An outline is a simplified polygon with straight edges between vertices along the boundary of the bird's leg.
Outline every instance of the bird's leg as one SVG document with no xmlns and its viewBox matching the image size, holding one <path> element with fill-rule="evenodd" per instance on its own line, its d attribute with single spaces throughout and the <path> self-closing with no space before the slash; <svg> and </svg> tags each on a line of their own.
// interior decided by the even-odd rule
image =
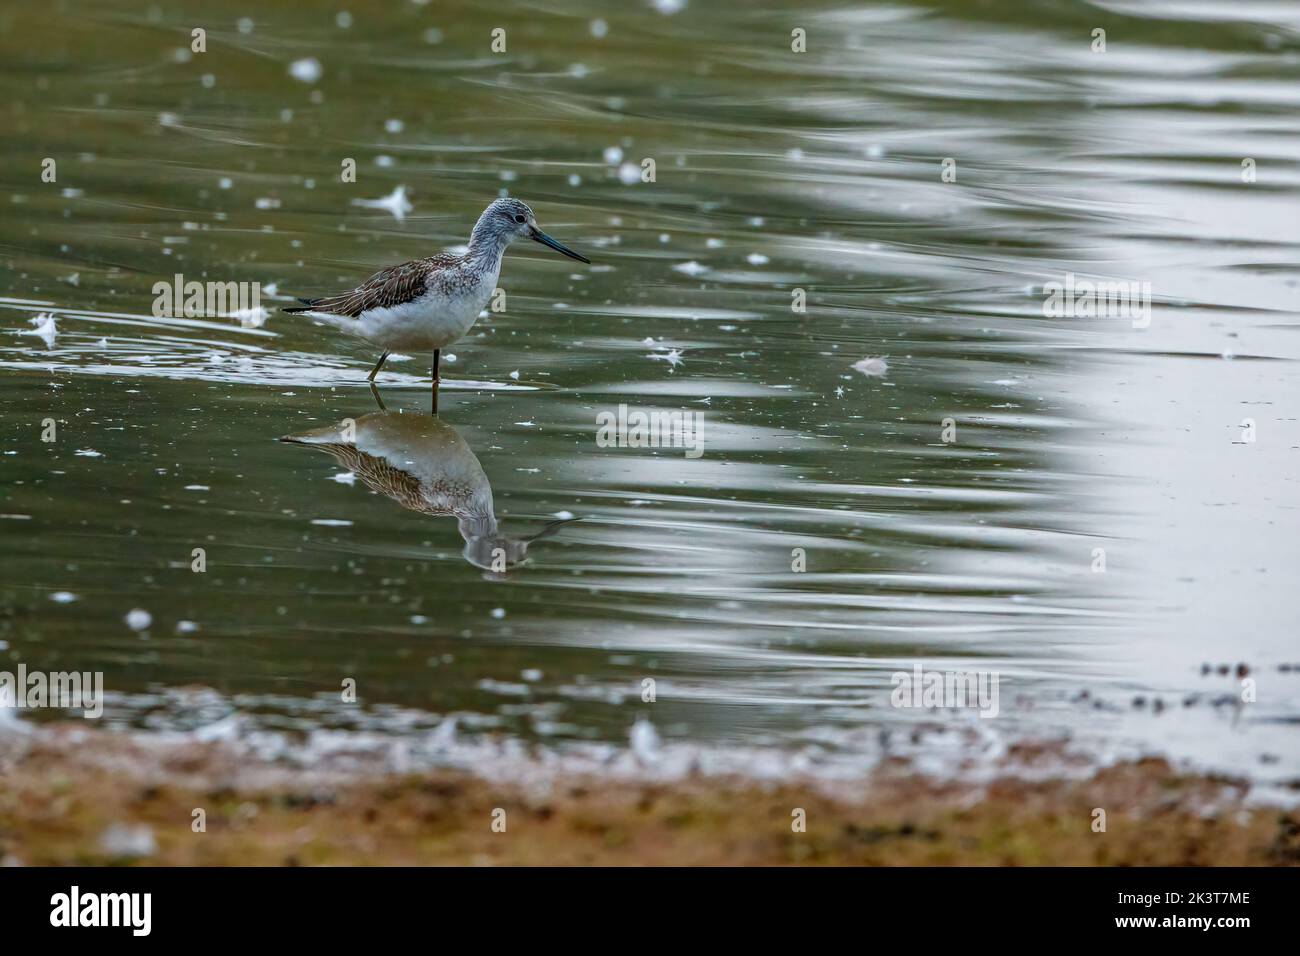
<svg viewBox="0 0 1300 956">
<path fill-rule="evenodd" d="M 389 351 L 385 350 L 368 376 L 368 381 L 373 383 L 376 376 L 384 364 L 389 355 Z"/>
<path fill-rule="evenodd" d="M 440 379 L 440 350 L 436 349 L 434 351 L 432 374 L 432 389 L 431 408 L 433 414 L 437 414 L 438 408 L 438 395 Z"/>
<path fill-rule="evenodd" d="M 381 411 L 385 412 L 387 411 L 386 406 L 377 388 L 372 379 L 370 382 L 370 388 L 373 397 Z"/>
</svg>

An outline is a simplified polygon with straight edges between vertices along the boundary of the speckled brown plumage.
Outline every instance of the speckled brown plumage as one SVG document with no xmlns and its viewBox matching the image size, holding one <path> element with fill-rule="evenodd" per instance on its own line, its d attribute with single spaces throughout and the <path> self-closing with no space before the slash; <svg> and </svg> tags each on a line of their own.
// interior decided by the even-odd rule
<svg viewBox="0 0 1300 956">
<path fill-rule="evenodd" d="M 353 445 L 342 443 L 318 443 L 311 446 L 327 452 L 343 467 L 359 476 L 370 489 L 394 499 L 404 508 L 427 515 L 466 518 L 481 517 L 474 508 L 475 488 L 467 483 L 458 483 L 442 478 L 433 483 L 422 483 L 412 475 L 395 467 L 386 460 L 360 451 Z"/>
<path fill-rule="evenodd" d="M 445 282 L 440 276 L 447 270 L 459 271 L 462 257 L 443 254 L 436 256 L 413 260 L 377 272 L 355 289 L 344 293 L 312 299 L 304 299 L 305 308 L 285 311 L 312 311 L 356 317 L 371 309 L 391 307 L 413 301 L 426 294 L 432 279 L 440 286 Z"/>
</svg>

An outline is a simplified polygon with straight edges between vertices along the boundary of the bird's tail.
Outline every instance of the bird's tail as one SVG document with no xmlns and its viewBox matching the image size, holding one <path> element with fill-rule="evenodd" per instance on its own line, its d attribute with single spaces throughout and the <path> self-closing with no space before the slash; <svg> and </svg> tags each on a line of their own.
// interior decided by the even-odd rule
<svg viewBox="0 0 1300 956">
<path fill-rule="evenodd" d="M 282 307 L 281 311 L 292 314 L 299 313 L 303 313 L 313 311 L 314 307 L 320 302 L 320 299 L 311 299 L 299 297 L 297 300 L 305 304 L 301 307 Z"/>
</svg>

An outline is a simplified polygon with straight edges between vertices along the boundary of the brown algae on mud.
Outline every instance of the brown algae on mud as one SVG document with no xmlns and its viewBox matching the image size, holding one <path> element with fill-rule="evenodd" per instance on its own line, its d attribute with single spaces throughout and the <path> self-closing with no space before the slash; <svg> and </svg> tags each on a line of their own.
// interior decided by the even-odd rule
<svg viewBox="0 0 1300 956">
<path fill-rule="evenodd" d="M 868 778 L 833 792 L 802 782 L 764 783 L 732 776 L 644 782 L 574 775 L 537 786 L 493 782 L 455 770 L 413 774 L 318 774 L 258 763 L 224 745 L 95 732 L 91 747 L 84 732 L 50 728 L 0 739 L 0 860 L 12 865 L 142 864 L 163 865 L 1090 865 L 1296 865 L 1300 860 L 1300 811 L 1248 804 L 1248 785 L 1235 779 L 1179 773 L 1163 760 L 1147 759 L 1096 770 L 1085 778 L 1029 781 L 1009 774 L 977 788 L 918 775 L 905 761 L 889 761 Z M 1094 830 L 1097 809 L 1106 810 L 1106 832 Z"/>
</svg>

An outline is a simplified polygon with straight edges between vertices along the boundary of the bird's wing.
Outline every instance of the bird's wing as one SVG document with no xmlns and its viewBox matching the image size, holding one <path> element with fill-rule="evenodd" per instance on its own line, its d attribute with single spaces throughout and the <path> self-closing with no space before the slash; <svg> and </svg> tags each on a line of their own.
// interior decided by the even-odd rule
<svg viewBox="0 0 1300 956">
<path fill-rule="evenodd" d="M 416 476 L 392 465 L 387 459 L 373 456 L 346 442 L 315 443 L 311 447 L 327 452 L 339 465 L 360 476 L 368 487 L 395 500 L 403 507 L 416 512 L 433 516 L 453 515 L 457 512 L 439 496 L 431 493 Z M 302 444 L 296 436 L 288 436 L 284 441 Z"/>
<path fill-rule="evenodd" d="M 431 258 L 414 260 L 377 272 L 353 291 L 305 301 L 312 311 L 357 317 L 370 309 L 392 307 L 412 301 L 425 294 L 429 276 L 442 266 L 449 265 L 452 257 L 438 256 Z"/>
</svg>

